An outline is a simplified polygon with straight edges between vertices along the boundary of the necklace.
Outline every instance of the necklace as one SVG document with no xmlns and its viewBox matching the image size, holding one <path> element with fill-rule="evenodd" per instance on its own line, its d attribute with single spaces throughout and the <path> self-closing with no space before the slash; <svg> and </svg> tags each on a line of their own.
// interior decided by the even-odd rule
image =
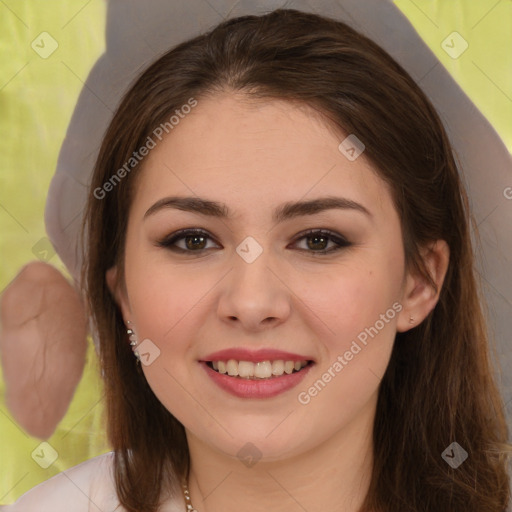
<svg viewBox="0 0 512 512">
<path fill-rule="evenodd" d="M 197 512 L 197 510 L 192 505 L 189 491 L 187 481 L 186 479 L 182 481 L 183 494 L 186 506 L 186 511 L 189 512 Z"/>
</svg>

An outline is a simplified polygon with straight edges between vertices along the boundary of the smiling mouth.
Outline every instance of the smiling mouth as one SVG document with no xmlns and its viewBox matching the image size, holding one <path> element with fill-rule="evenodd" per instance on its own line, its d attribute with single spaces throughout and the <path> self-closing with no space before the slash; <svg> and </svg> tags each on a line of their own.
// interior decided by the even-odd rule
<svg viewBox="0 0 512 512">
<path fill-rule="evenodd" d="M 261 380 L 270 379 L 299 372 L 305 367 L 313 364 L 313 361 L 301 360 L 303 361 L 280 360 L 255 362 L 231 359 L 226 361 L 210 361 L 206 362 L 207 366 L 218 373 L 232 377 L 241 379 L 254 380 Z"/>
</svg>

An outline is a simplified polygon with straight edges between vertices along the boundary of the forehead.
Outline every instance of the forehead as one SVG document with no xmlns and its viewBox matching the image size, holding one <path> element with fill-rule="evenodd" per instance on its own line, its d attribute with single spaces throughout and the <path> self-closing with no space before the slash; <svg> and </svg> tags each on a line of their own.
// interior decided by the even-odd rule
<svg viewBox="0 0 512 512">
<path fill-rule="evenodd" d="M 392 208 L 391 199 L 387 186 L 363 154 L 351 162 L 339 149 L 339 145 L 348 135 L 327 122 L 323 114 L 306 105 L 277 99 L 253 99 L 237 92 L 199 99 L 196 107 L 188 114 L 182 117 L 177 125 L 161 141 L 155 139 L 156 145 L 145 159 L 138 183 L 133 207 L 146 206 L 167 194 L 197 195 L 218 200 L 248 214 L 256 209 L 288 200 L 293 201 L 328 195 L 343 195 L 353 200 L 371 205 L 374 211 Z"/>
</svg>

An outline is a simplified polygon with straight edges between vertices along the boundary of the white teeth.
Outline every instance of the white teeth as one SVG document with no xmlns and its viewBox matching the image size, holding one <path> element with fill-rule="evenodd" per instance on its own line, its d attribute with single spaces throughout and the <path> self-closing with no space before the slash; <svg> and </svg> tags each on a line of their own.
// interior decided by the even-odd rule
<svg viewBox="0 0 512 512">
<path fill-rule="evenodd" d="M 284 369 L 285 373 L 290 374 L 293 372 L 294 366 L 294 362 L 292 361 L 286 361 L 284 365 Z"/>
<path fill-rule="evenodd" d="M 241 377 L 246 378 L 254 376 L 255 366 L 253 362 L 244 361 L 240 361 L 239 363 L 238 361 L 238 375 Z"/>
<path fill-rule="evenodd" d="M 285 373 L 290 374 L 295 371 L 299 371 L 309 363 L 305 360 L 299 361 L 286 361 L 282 360 L 268 361 L 263 361 L 255 363 L 248 361 L 238 361 L 231 359 L 227 361 L 211 361 L 213 369 L 222 374 L 227 374 L 233 377 L 238 377 L 248 379 L 267 379 L 276 376 L 280 376 Z"/>
<path fill-rule="evenodd" d="M 259 362 L 254 365 L 254 377 L 261 378 L 268 378 L 272 376 L 272 364 L 268 361 L 262 361 L 264 362 Z"/>
<path fill-rule="evenodd" d="M 237 361 L 230 359 L 232 360 L 228 360 L 226 367 L 228 375 L 233 376 L 237 376 L 238 374 L 238 366 Z"/>
<path fill-rule="evenodd" d="M 284 361 L 282 360 L 272 361 L 272 374 L 275 375 L 282 375 L 284 372 Z"/>
</svg>

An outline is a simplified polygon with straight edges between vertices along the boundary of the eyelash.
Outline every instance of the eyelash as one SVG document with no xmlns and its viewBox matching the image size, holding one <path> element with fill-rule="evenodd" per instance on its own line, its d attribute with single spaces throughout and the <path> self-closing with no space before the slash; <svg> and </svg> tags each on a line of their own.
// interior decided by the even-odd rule
<svg viewBox="0 0 512 512">
<path fill-rule="evenodd" d="M 293 243 L 306 238 L 321 237 L 326 238 L 338 245 L 333 249 L 327 249 L 315 251 L 304 249 L 299 250 L 315 255 L 323 255 L 336 252 L 353 245 L 343 237 L 327 230 L 317 229 L 311 229 L 298 235 Z M 201 236 L 209 239 L 213 239 L 208 233 L 200 229 L 183 229 L 172 234 L 157 242 L 156 245 L 178 253 L 194 253 L 200 255 L 209 249 L 191 250 L 184 249 L 174 246 L 176 242 L 189 236 Z"/>
</svg>

